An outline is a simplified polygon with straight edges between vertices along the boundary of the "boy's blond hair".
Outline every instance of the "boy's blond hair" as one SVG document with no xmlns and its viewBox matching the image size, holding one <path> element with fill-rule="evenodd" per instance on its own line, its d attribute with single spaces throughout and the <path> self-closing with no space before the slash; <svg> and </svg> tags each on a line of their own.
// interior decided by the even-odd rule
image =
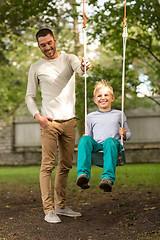
<svg viewBox="0 0 160 240">
<path fill-rule="evenodd" d="M 99 81 L 97 81 L 94 88 L 94 93 L 93 91 L 94 98 L 96 96 L 96 92 L 101 88 L 103 87 L 107 87 L 112 95 L 113 96 L 114 96 L 113 89 L 107 81 L 103 80 Z"/>
</svg>

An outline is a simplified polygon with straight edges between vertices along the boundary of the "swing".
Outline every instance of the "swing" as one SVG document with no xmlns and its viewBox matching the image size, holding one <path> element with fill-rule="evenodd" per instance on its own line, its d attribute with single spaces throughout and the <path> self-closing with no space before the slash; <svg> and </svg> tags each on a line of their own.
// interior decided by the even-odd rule
<svg viewBox="0 0 160 240">
<path fill-rule="evenodd" d="M 123 122 L 124 104 L 124 87 L 125 69 L 125 60 L 126 42 L 127 38 L 128 34 L 127 35 L 126 18 L 126 0 L 125 1 L 124 11 L 123 26 L 123 35 L 122 33 L 123 41 L 123 60 L 122 79 L 122 107 L 121 126 L 123 129 Z M 99 167 L 103 167 L 103 152 L 102 150 L 97 152 L 92 153 L 92 164 L 93 164 Z M 122 166 L 126 163 L 125 150 L 123 146 L 123 136 L 121 136 L 121 144 L 123 148 L 121 150 L 118 155 L 117 164 L 117 166 Z M 85 13 L 85 0 L 83 0 L 83 30 L 84 48 L 84 58 L 86 58 L 86 33 L 85 29 L 86 21 L 87 17 Z M 85 134 L 87 134 L 87 88 L 86 71 L 86 65 L 85 67 Z"/>
<path fill-rule="evenodd" d="M 96 166 L 104 168 L 103 167 L 103 151 L 100 151 L 92 153 L 92 164 L 96 165 Z M 118 155 L 117 166 L 124 166 L 122 165 L 126 164 L 125 152 L 124 148 L 122 148 Z"/>
</svg>

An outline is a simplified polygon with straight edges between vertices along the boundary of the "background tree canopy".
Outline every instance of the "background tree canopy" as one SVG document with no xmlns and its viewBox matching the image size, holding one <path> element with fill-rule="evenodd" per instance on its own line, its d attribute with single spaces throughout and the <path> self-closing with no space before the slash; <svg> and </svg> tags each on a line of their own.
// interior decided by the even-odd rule
<svg viewBox="0 0 160 240">
<path fill-rule="evenodd" d="M 19 1 L 13 0 L 2 0 L 0 3 L 0 92 L 1 99 L 0 104 L 0 118 L 9 119 L 13 116 L 16 109 L 20 106 L 24 105 L 24 101 L 27 82 L 28 70 L 31 63 L 36 61 L 41 57 L 41 53 L 38 49 L 35 39 L 35 33 L 42 27 L 48 27 L 53 30 L 58 41 L 57 45 L 57 49 L 76 54 L 80 57 L 83 55 L 83 49 L 81 37 L 82 29 L 82 1 L 78 0 L 74 0 L 70 1 L 62 0 L 27 1 L 23 0 Z M 131 0 L 127 0 L 127 23 L 128 33 L 126 57 L 125 105 L 125 108 L 141 106 L 153 106 L 152 102 L 158 102 L 154 96 L 160 92 L 160 59 L 159 55 L 160 39 L 160 20 L 159 15 L 160 9 L 160 5 L 158 1 L 144 0 L 137 1 Z M 122 36 L 123 28 L 122 24 L 124 11 L 124 1 L 120 0 L 109 0 L 103 1 L 87 0 L 89 6 L 86 13 L 89 18 L 87 22 L 88 48 L 93 41 L 99 44 L 91 50 L 94 55 L 92 59 L 92 68 L 88 74 L 88 112 L 94 106 L 92 98 L 92 94 L 95 81 L 105 79 L 110 82 L 114 89 L 116 100 L 113 107 L 120 108 L 121 104 L 122 54 Z M 82 133 L 84 129 L 84 78 L 77 76 L 76 88 L 77 102 L 76 104 L 77 116 L 80 120 L 79 125 L 80 132 Z M 142 83 L 148 84 L 153 95 L 148 97 L 153 101 L 144 98 L 136 97 Z"/>
<path fill-rule="evenodd" d="M 138 73 L 138 77 L 141 72 L 148 77 L 148 81 L 150 81 L 152 87 L 151 91 L 158 93 L 160 88 L 159 84 L 160 68 L 160 58 L 159 53 L 160 41 L 160 14 L 159 16 L 160 6 L 158 0 L 153 1 L 147 0 L 134 1 L 132 0 L 127 0 L 127 15 L 128 37 L 126 57 L 127 63 L 127 69 L 132 66 Z M 102 45 L 107 49 L 109 49 L 119 55 L 123 54 L 122 53 L 122 46 L 121 42 L 122 36 L 122 23 L 123 15 L 124 1 L 116 0 L 110 1 L 106 1 L 102 7 L 97 6 L 97 1 L 89 0 L 90 4 L 94 6 L 94 13 L 90 19 L 91 26 L 90 36 L 94 39 L 98 38 Z M 137 82 L 132 82 L 132 87 L 137 86 Z"/>
</svg>

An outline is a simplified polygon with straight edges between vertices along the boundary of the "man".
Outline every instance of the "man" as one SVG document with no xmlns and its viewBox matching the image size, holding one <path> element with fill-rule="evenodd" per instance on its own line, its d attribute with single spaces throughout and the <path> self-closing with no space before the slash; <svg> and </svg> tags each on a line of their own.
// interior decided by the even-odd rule
<svg viewBox="0 0 160 240">
<path fill-rule="evenodd" d="M 66 205 L 66 200 L 65 196 L 66 192 L 66 187 L 69 170 L 72 168 L 73 154 L 75 143 L 75 129 L 76 125 L 75 112 L 75 71 L 82 75 L 85 67 L 87 71 L 91 66 L 90 62 L 86 59 L 83 58 L 81 62 L 79 60 L 75 55 L 71 54 L 61 53 L 56 50 L 56 39 L 51 30 L 47 28 L 43 28 L 37 32 L 36 37 L 39 47 L 44 56 L 36 62 L 32 64 L 29 71 L 28 82 L 26 97 L 26 103 L 29 110 L 41 127 L 42 153 L 42 160 L 40 172 L 40 184 L 43 207 L 45 215 L 45 221 L 53 223 L 61 222 L 61 219 L 56 215 L 58 214 L 72 217 L 81 216 L 81 213 L 75 212 Z M 55 179 L 54 192 L 54 208 L 53 205 L 51 179 L 52 170 L 55 168 L 55 159 L 57 143 L 58 141 L 59 157 Z M 36 95 L 38 87 L 40 87 L 42 99 L 41 115 L 39 112 L 36 103 Z"/>
</svg>

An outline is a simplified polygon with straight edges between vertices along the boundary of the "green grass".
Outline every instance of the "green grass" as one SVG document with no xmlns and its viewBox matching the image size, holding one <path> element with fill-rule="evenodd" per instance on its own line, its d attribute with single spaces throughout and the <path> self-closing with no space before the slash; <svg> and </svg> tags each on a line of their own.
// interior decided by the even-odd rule
<svg viewBox="0 0 160 240">
<path fill-rule="evenodd" d="M 151 189 L 155 188 L 160 190 L 160 164 L 154 164 L 148 163 L 150 164 L 126 164 L 126 165 L 122 167 L 118 167 L 116 173 L 116 177 L 117 177 L 115 185 L 119 187 L 124 187 L 126 186 L 128 188 L 141 189 L 146 188 Z"/>
<path fill-rule="evenodd" d="M 148 163 L 150 164 L 127 164 L 122 167 L 117 167 L 116 172 L 116 181 L 113 189 L 118 189 L 122 190 L 128 188 L 137 190 L 148 189 L 155 189 L 160 190 L 160 164 L 156 163 L 157 164 Z M 28 166 L 26 167 L 0 167 L 0 183 L 7 184 L 8 187 L 13 185 L 18 184 L 18 186 L 23 188 L 28 187 L 39 187 L 39 174 L 40 166 Z M 91 184 L 95 189 L 100 181 L 100 177 L 103 169 L 98 167 L 92 166 L 90 185 Z M 75 186 L 76 176 L 76 167 L 73 167 L 69 174 L 68 183 L 69 189 L 75 189 L 76 185 Z M 53 172 L 52 177 L 54 179 L 55 172 Z"/>
<path fill-rule="evenodd" d="M 20 188 L 37 188 L 39 185 L 39 175 L 40 167 L 38 166 L 28 166 L 26 167 L 0 167 L 0 183 L 3 183 L 3 187 L 7 186 L 5 187 L 11 188 L 11 187 L 16 185 L 17 186 Z"/>
</svg>

